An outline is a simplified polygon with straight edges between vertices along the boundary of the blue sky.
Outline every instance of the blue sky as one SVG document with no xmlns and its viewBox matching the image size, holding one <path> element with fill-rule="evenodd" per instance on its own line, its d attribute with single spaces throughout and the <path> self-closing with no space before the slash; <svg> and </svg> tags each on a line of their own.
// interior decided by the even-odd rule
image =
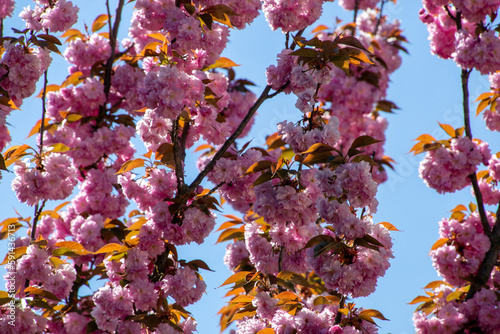
<svg viewBox="0 0 500 334">
<path fill-rule="evenodd" d="M 410 42 L 407 46 L 410 55 L 403 55 L 402 67 L 393 74 L 387 98 L 402 108 L 395 114 L 385 115 L 389 121 L 385 151 L 397 162 L 395 172 L 389 172 L 389 180 L 381 186 L 378 193 L 379 209 L 374 222 L 389 221 L 402 232 L 392 232 L 395 258 L 385 276 L 379 280 L 377 291 L 369 297 L 356 299 L 356 305 L 380 310 L 390 321 L 379 321 L 380 333 L 406 334 L 415 332 L 410 318 L 416 306 L 406 304 L 423 292 L 422 288 L 429 282 L 438 279 L 428 255 L 431 246 L 438 238 L 438 221 L 450 215 L 450 211 L 458 204 L 467 204 L 473 200 L 469 189 L 452 194 L 440 195 L 426 186 L 418 176 L 418 165 L 424 155 L 414 157 L 409 151 L 414 144 L 413 139 L 424 133 L 430 134 L 439 139 L 446 137 L 437 122 L 452 124 L 453 128 L 462 126 L 460 76 L 460 69 L 451 61 L 444 61 L 430 54 L 426 27 L 418 20 L 418 12 L 421 7 L 420 0 L 398 1 L 397 5 L 386 5 L 385 12 L 390 19 L 401 19 L 404 34 Z M 242 31 L 232 31 L 229 44 L 223 55 L 242 65 L 236 69 L 237 77 L 249 79 L 257 84 L 253 91 L 258 95 L 265 86 L 265 68 L 276 62 L 275 56 L 284 47 L 285 37 L 281 32 L 270 30 L 262 14 L 251 26 Z M 225 267 L 222 261 L 226 245 L 214 245 L 217 235 L 213 234 L 202 247 L 197 245 L 181 247 L 180 257 L 189 260 L 201 258 L 216 272 L 201 273 L 208 284 L 207 293 L 199 303 L 188 308 L 199 323 L 198 332 L 202 334 L 218 333 L 218 318 L 215 313 L 223 306 L 224 288 L 217 288 L 230 273 Z M 295 98 L 288 96 L 279 96 L 265 102 L 258 112 L 256 123 L 247 140 L 253 139 L 252 144 L 262 144 L 265 136 L 276 131 L 276 123 L 285 119 L 291 121 L 299 120 L 300 112 L 294 108 Z M 7 121 L 11 124 L 12 145 L 17 145 L 24 141 L 31 127 L 41 116 L 41 103 L 39 98 L 24 102 L 22 110 L 13 112 Z M 14 208 L 25 216 L 32 216 L 33 209 L 18 203 L 10 188 L 12 174 L 4 173 L 0 184 L 0 220 L 15 216 Z M 352 17 L 352 13 L 344 10 L 335 3 L 324 4 L 324 14 L 313 27 L 320 23 L 333 27 L 336 17 L 344 18 L 347 23 Z M 104 1 L 81 0 L 76 3 L 81 9 L 80 14 L 89 26 L 98 14 L 105 12 Z M 486 131 L 483 119 L 472 116 L 473 135 L 489 142 L 493 153 L 499 150 L 499 141 Z M 471 102 L 480 94 L 489 90 L 488 78 L 473 74 L 470 84 Z M 66 67 L 62 66 L 49 72 L 49 83 L 60 83 L 67 74 Z M 21 22 L 17 19 L 4 21 L 4 35 L 8 35 L 11 26 L 23 29 Z M 30 1 L 18 1 L 15 13 L 16 18 L 22 7 L 29 5 Z M 190 164 L 193 168 L 187 179 L 194 179 L 196 171 L 193 158 Z M 5 242 L 0 242 L 1 258 L 5 253 Z M 146 152 L 141 144 L 137 142 L 138 153 Z M 54 208 L 58 203 L 49 203 L 48 208 Z M 218 222 L 225 222 L 224 217 L 219 217 Z M 54 55 L 56 61 L 61 61 L 61 57 Z M 122 37 L 127 31 L 122 29 Z M 132 7 L 129 3 L 129 14 Z M 229 210 L 224 213 L 234 213 Z"/>
</svg>

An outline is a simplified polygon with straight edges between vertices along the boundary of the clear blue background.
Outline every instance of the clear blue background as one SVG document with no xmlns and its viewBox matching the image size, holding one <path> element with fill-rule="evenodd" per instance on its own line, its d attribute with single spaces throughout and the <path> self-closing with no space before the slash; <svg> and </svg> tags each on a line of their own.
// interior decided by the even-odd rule
<svg viewBox="0 0 500 334">
<path fill-rule="evenodd" d="M 429 282 L 439 278 L 433 268 L 428 253 L 432 245 L 438 238 L 438 220 L 450 215 L 449 211 L 459 204 L 467 204 L 473 200 L 469 189 L 449 195 L 440 195 L 425 186 L 418 176 L 418 165 L 423 156 L 414 156 L 408 152 L 414 144 L 413 139 L 424 133 L 428 133 L 439 139 L 447 137 L 436 122 L 447 123 L 455 127 L 463 126 L 461 105 L 460 70 L 452 61 L 444 61 L 430 54 L 426 27 L 418 20 L 418 12 L 421 7 L 420 1 L 408 0 L 385 6 L 384 12 L 392 19 L 401 19 L 404 34 L 410 42 L 407 46 L 410 55 L 403 55 L 403 66 L 393 74 L 387 98 L 402 108 L 395 114 L 383 114 L 389 121 L 389 127 L 387 131 L 386 154 L 391 156 L 397 163 L 395 172 L 389 172 L 389 180 L 379 188 L 377 196 L 380 203 L 378 212 L 374 218 L 376 222 L 389 221 L 402 232 L 393 232 L 395 258 L 385 276 L 379 280 L 377 291 L 369 297 L 356 299 L 357 306 L 379 309 L 390 321 L 378 321 L 381 333 L 392 333 L 403 334 L 415 332 L 411 320 L 415 305 L 407 305 L 412 299 L 423 292 L 422 288 Z M 249 79 L 257 84 L 254 91 L 258 96 L 265 85 L 265 68 L 276 62 L 275 56 L 284 47 L 285 37 L 280 31 L 272 32 L 262 14 L 251 26 L 242 31 L 232 31 L 229 44 L 223 55 L 242 65 L 236 68 L 237 77 Z M 218 287 L 230 274 L 222 262 L 226 245 L 214 245 L 218 234 L 212 234 L 202 246 L 194 245 L 180 248 L 180 257 L 189 260 L 201 258 L 216 272 L 201 273 L 208 284 L 207 293 L 200 302 L 188 308 L 198 322 L 198 333 L 205 334 L 219 332 L 217 311 L 224 305 L 223 296 L 227 290 Z M 252 145 L 262 144 L 266 135 L 276 131 L 276 123 L 285 119 L 295 121 L 299 119 L 301 113 L 294 108 L 295 98 L 281 95 L 265 102 L 258 112 L 256 123 L 248 139 L 253 139 Z M 25 100 L 21 110 L 15 111 L 7 119 L 13 139 L 12 146 L 23 143 L 32 126 L 41 116 L 41 99 Z M 3 172 L 3 178 L 0 182 L 0 220 L 15 216 L 14 208 L 25 217 L 33 215 L 33 209 L 19 203 L 10 188 L 12 173 Z M 82 21 L 90 26 L 97 15 L 105 12 L 104 1 L 81 0 L 75 2 L 80 8 L 80 21 L 76 28 L 83 29 Z M 336 17 L 343 18 L 345 23 L 352 21 L 352 12 L 347 12 L 334 3 L 325 3 L 323 16 L 313 27 L 321 23 L 333 28 Z M 499 150 L 498 137 L 486 131 L 483 119 L 471 117 L 473 135 L 489 142 L 494 153 Z M 54 55 L 54 59 L 60 66 L 52 67 L 49 73 L 49 83 L 60 84 L 68 73 L 62 57 Z M 4 20 L 4 35 L 9 36 L 11 27 L 23 29 L 23 24 L 17 17 L 22 8 L 29 5 L 33 6 L 30 1 L 19 1 L 16 5 L 14 19 Z M 472 75 L 470 90 L 472 102 L 480 94 L 489 90 L 488 78 Z M 120 36 L 125 37 L 133 4 L 127 4 Z M 196 176 L 195 161 L 196 155 L 190 155 L 188 181 Z M 2 259 L 6 252 L 6 243 L 2 240 L 0 255 Z M 136 147 L 139 154 L 145 153 L 144 147 L 136 140 Z M 50 202 L 46 208 L 51 209 L 59 203 Z M 224 222 L 225 218 L 219 215 L 218 223 Z M 27 143 L 35 144 L 32 136 Z M 6 273 L 2 266 L 0 274 Z M 111 1 L 113 8 L 117 1 Z M 225 213 L 235 213 L 228 209 Z M 96 287 L 103 283 L 94 283 Z"/>
</svg>

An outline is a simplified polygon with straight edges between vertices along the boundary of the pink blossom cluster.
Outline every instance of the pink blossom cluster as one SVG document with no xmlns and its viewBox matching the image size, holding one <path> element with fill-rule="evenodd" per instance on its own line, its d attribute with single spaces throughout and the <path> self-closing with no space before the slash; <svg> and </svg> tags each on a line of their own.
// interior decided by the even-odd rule
<svg viewBox="0 0 500 334">
<path fill-rule="evenodd" d="M 495 131 L 500 132 L 500 110 L 497 103 L 497 107 L 493 109 L 493 108 L 485 110 L 483 113 L 483 119 L 485 120 L 487 128 L 492 131 Z"/>
<path fill-rule="evenodd" d="M 271 28 L 274 30 L 281 28 L 284 33 L 300 30 L 314 23 L 321 16 L 322 10 L 323 0 L 292 1 L 290 0 L 263 0 L 262 9 Z"/>
<path fill-rule="evenodd" d="M 77 182 L 77 171 L 71 164 L 70 160 L 66 155 L 57 154 L 49 154 L 43 161 L 43 166 L 38 166 L 30 168 L 30 164 L 28 160 L 16 162 L 14 169 L 16 176 L 12 183 L 12 187 L 20 201 L 32 206 L 42 200 L 59 200 L 67 198 L 72 192 Z"/>
<path fill-rule="evenodd" d="M 339 126 L 339 122 L 337 116 L 332 116 L 327 123 L 315 128 L 309 130 L 307 126 L 302 127 L 288 121 L 285 121 L 278 123 L 278 132 L 281 136 L 283 141 L 290 145 L 294 152 L 299 153 L 303 152 L 310 148 L 313 144 L 320 143 L 334 147 L 340 139 Z"/>
<path fill-rule="evenodd" d="M 42 333 L 47 325 L 47 318 L 44 317 L 35 313 L 32 309 L 27 307 L 23 309 L 19 308 L 15 308 L 15 327 L 8 323 L 13 320 L 9 319 L 10 311 L 7 307 L 3 306 L 0 309 L 0 332 L 7 334 L 15 334 L 22 333 L 31 334 Z"/>
<path fill-rule="evenodd" d="M 169 210 L 170 203 L 161 201 L 156 203 L 152 209 L 146 213 L 147 219 L 152 221 L 161 232 L 163 238 L 176 245 L 182 245 L 194 242 L 201 244 L 213 229 L 215 225 L 215 214 L 208 214 L 195 207 L 189 207 L 182 213 L 178 213 L 179 216 L 172 216 Z"/>
<path fill-rule="evenodd" d="M 49 263 L 49 252 L 34 245 L 29 245 L 26 251 L 26 254 L 16 261 L 16 289 L 24 287 L 26 280 L 29 280 L 31 285 L 36 285 L 42 287 L 43 289 L 52 293 L 57 297 L 61 299 L 68 297 L 72 289 L 73 283 L 76 279 L 76 271 L 72 264 L 64 263 L 55 268 Z"/>
<path fill-rule="evenodd" d="M 6 19 L 7 17 L 11 17 L 15 6 L 15 0 L 4 0 L 0 5 L 0 19 Z"/>
<path fill-rule="evenodd" d="M 444 219 L 439 223 L 440 227 L 440 237 L 449 239 L 446 244 L 430 252 L 434 266 L 440 275 L 449 283 L 456 286 L 464 285 L 466 282 L 464 278 L 475 274 L 486 253 L 490 247 L 490 240 L 484 233 L 478 213 L 473 213 L 463 221 L 459 221 L 455 219 Z M 489 216 L 490 225 L 494 225 L 494 218 Z"/>
<path fill-rule="evenodd" d="M 383 276 L 389 267 L 389 259 L 393 258 L 392 245 L 392 241 L 388 230 L 381 225 L 375 225 L 369 221 L 365 221 L 366 234 L 370 235 L 380 242 L 384 246 L 376 250 L 364 247 L 355 247 L 347 253 L 331 254 L 329 253 L 318 256 L 314 256 L 314 249 L 310 249 L 308 253 L 308 261 L 315 272 L 325 283 L 325 286 L 329 289 L 338 291 L 343 294 L 355 297 L 367 296 L 375 291 L 376 284 L 379 277 Z M 328 230 L 324 230 L 323 233 L 328 234 L 333 234 Z"/>
<path fill-rule="evenodd" d="M 104 217 L 113 219 L 118 218 L 123 215 L 128 204 L 126 197 L 121 190 L 116 190 L 115 184 L 119 184 L 113 168 L 104 168 L 103 170 L 95 169 L 90 169 L 86 175 L 84 181 L 79 186 L 79 192 L 73 199 L 71 204 L 77 214 L 100 214 Z"/>
<path fill-rule="evenodd" d="M 29 50 L 21 45 L 7 40 L 2 43 L 5 50 L 0 61 L 0 86 L 8 92 L 9 96 L 17 106 L 21 106 L 22 100 L 32 95 L 36 89 L 36 84 L 43 73 L 49 66 L 52 59 L 48 51 L 41 48 L 33 49 Z"/>
<path fill-rule="evenodd" d="M 150 210 L 159 202 L 166 198 L 173 198 L 176 190 L 177 190 L 177 181 L 174 172 L 168 172 L 164 169 L 156 168 L 151 168 L 148 172 L 147 176 L 142 179 L 135 181 L 132 173 L 126 173 L 120 176 L 118 180 L 123 190 L 123 192 L 128 199 L 134 200 L 140 210 L 145 211 Z"/>
<path fill-rule="evenodd" d="M 272 328 L 276 334 L 298 333 L 311 334 L 319 333 L 340 334 L 377 333 L 377 327 L 374 325 L 362 320 L 356 325 L 346 325 L 342 326 L 334 324 L 335 315 L 338 310 L 338 306 L 329 305 L 321 307 L 316 307 L 311 303 L 315 295 L 305 301 L 304 307 L 297 312 L 294 316 L 278 307 L 275 307 L 276 299 L 270 298 L 269 294 L 265 292 L 258 292 L 252 302 L 257 309 L 258 318 L 247 318 L 238 323 L 236 334 L 256 333 L 266 328 Z"/>
<path fill-rule="evenodd" d="M 441 58 L 446 59 L 451 58 L 455 50 L 455 34 L 457 30 L 455 21 L 451 18 L 443 7 L 444 5 L 436 6 L 430 1 L 426 1 L 424 4 L 424 9 L 421 9 L 419 15 L 421 21 L 427 25 L 427 29 L 429 33 L 429 37 L 428 38 L 430 42 L 431 52 Z"/>
<path fill-rule="evenodd" d="M 143 0 L 137 2 L 133 18 L 134 23 L 131 28 L 130 32 L 135 41 L 140 47 L 144 47 L 149 41 L 145 36 L 149 33 L 157 31 L 165 35 L 170 44 L 169 53 L 175 50 L 178 55 L 171 54 L 180 61 L 177 67 L 189 69 L 200 69 L 204 66 L 212 64 L 218 59 L 226 44 L 228 39 L 229 31 L 226 26 L 213 22 L 210 28 L 206 27 L 202 28 L 200 20 L 196 16 L 198 13 L 191 15 L 183 8 L 176 7 L 174 1 L 156 1 Z M 250 9 L 251 14 L 241 18 L 239 24 L 243 26 L 246 24 L 245 19 L 251 20 L 255 11 Z M 242 13 L 249 12 L 243 8 L 245 7 L 237 5 L 243 10 Z M 232 4 L 236 6 L 236 2 Z M 254 5 L 250 4 L 250 8 Z"/>
<path fill-rule="evenodd" d="M 58 0 L 50 3 L 46 1 L 39 0 L 34 9 L 31 9 L 30 6 L 24 8 L 20 15 L 20 16 L 26 23 L 27 28 L 34 31 L 39 31 L 43 29 L 48 30 L 51 32 L 57 32 L 66 31 L 77 22 L 79 9 L 78 7 L 73 5 L 72 2 L 66 2 L 66 0 Z"/>
<path fill-rule="evenodd" d="M 259 15 L 259 11 L 261 8 L 261 0 L 248 0 L 244 1 L 232 0 L 195 0 L 194 2 L 200 4 L 204 8 L 208 8 L 215 5 L 223 4 L 227 6 L 233 10 L 235 14 L 230 16 L 230 20 L 232 25 L 238 29 L 242 29 L 253 22 L 254 19 Z"/>
<path fill-rule="evenodd" d="M 206 283 L 201 278 L 198 273 L 189 267 L 186 266 L 176 269 L 175 274 L 166 276 L 160 283 L 162 292 L 176 300 L 174 301 L 181 306 L 185 307 L 198 301 L 202 296 L 206 288 Z"/>
<path fill-rule="evenodd" d="M 440 193 L 451 192 L 462 189 L 470 184 L 469 175 L 476 172 L 478 164 L 484 163 L 486 166 L 491 155 L 487 143 L 478 144 L 466 137 L 460 137 L 451 139 L 449 149 L 441 146 L 434 150 L 428 152 L 420 165 L 419 170 L 420 176 L 428 186 L 434 189 Z"/>
<path fill-rule="evenodd" d="M 455 62 L 464 69 L 470 69 L 475 68 L 483 75 L 495 72 L 500 66 L 500 39 L 496 34 L 494 30 L 490 30 L 480 33 L 477 37 L 466 31 L 462 30 L 457 32 L 455 42 L 455 53 L 452 55 Z"/>
<path fill-rule="evenodd" d="M 219 189 L 223 196 L 233 208 L 243 213 L 249 209 L 256 198 L 254 189 L 252 185 L 258 177 L 258 173 L 246 174 L 247 169 L 257 161 L 263 160 L 262 152 L 254 149 L 249 149 L 244 153 L 233 158 L 222 158 L 218 160 L 214 168 L 208 175 L 208 180 L 217 185 L 222 184 Z"/>
<path fill-rule="evenodd" d="M 94 64 L 100 62 L 105 62 L 111 54 L 111 48 L 107 39 L 96 33 L 84 38 L 76 38 L 70 41 L 68 46 L 65 50 L 63 54 L 66 60 L 74 65 L 69 68 L 70 73 L 74 73 L 80 71 L 86 76 L 90 76 L 91 69 Z"/>
<path fill-rule="evenodd" d="M 205 87 L 199 78 L 193 75 L 190 75 L 181 71 L 177 67 L 163 66 L 155 67 L 155 68 L 147 74 L 144 80 L 144 87 L 141 93 L 147 107 L 155 110 L 160 115 L 168 119 L 175 120 L 180 114 L 184 107 L 190 108 L 195 106 L 196 101 L 200 101 L 204 99 L 203 93 Z"/>
<path fill-rule="evenodd" d="M 340 0 L 339 3 L 340 6 L 347 10 L 364 10 L 368 9 L 375 8 L 378 2 L 377 0 Z"/>
<path fill-rule="evenodd" d="M 419 333 L 456 333 L 462 331 L 475 331 L 479 330 L 484 333 L 495 333 L 500 330 L 500 306 L 495 291 L 485 288 L 476 293 L 474 297 L 463 302 L 459 303 L 456 298 L 447 299 L 453 291 L 450 287 L 444 285 L 435 290 L 441 297 L 433 299 L 437 306 L 437 310 L 435 310 L 432 317 L 428 317 L 421 313 L 415 313 L 413 319 L 416 328 Z"/>
<path fill-rule="evenodd" d="M 500 0 L 481 0 L 477 1 L 467 0 L 453 0 L 452 2 L 456 9 L 461 12 L 464 18 L 471 22 L 485 22 L 486 16 L 490 15 L 497 10 L 500 5 Z"/>
</svg>

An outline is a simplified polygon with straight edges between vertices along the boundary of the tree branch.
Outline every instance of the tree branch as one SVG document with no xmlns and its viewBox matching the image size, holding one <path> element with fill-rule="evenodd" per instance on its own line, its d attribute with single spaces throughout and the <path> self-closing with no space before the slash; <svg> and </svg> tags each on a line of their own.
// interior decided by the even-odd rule
<svg viewBox="0 0 500 334">
<path fill-rule="evenodd" d="M 188 193 L 191 193 L 202 181 L 206 176 L 213 168 L 217 162 L 229 148 L 240 135 L 243 131 L 255 113 L 264 101 L 269 98 L 268 94 L 271 89 L 271 86 L 267 85 L 260 96 L 254 104 L 249 110 L 246 115 L 243 119 L 238 127 L 233 133 L 225 142 L 217 152 L 212 159 L 202 171 L 198 175 L 195 180 L 191 183 L 188 189 Z"/>
<path fill-rule="evenodd" d="M 104 91 L 106 98 L 106 103 L 100 106 L 99 116 L 103 117 L 106 112 L 106 105 L 108 98 L 110 90 L 111 84 L 112 68 L 114 61 L 116 57 L 116 44 L 118 32 L 119 27 L 121 19 L 121 15 L 124 4 L 124 0 L 119 0 L 119 2 L 116 10 L 115 21 L 113 25 L 111 23 L 111 14 L 109 6 L 109 0 L 106 0 L 106 5 L 108 17 L 109 33 L 111 51 L 111 55 L 108 59 L 106 63 L 104 79 Z"/>
<path fill-rule="evenodd" d="M 479 268 L 477 273 L 474 277 L 473 281 L 466 296 L 466 300 L 467 300 L 473 297 L 475 293 L 479 291 L 482 287 L 486 285 L 490 277 L 492 271 L 494 267 L 497 262 L 500 249 L 500 203 L 496 213 L 496 220 L 490 238 L 491 245 L 482 262 Z"/>
</svg>

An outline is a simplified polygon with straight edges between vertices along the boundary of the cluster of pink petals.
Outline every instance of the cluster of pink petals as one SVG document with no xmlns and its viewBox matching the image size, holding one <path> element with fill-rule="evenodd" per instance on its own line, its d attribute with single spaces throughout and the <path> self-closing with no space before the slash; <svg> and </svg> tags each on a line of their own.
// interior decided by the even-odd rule
<svg viewBox="0 0 500 334">
<path fill-rule="evenodd" d="M 440 293 L 441 297 L 436 300 L 437 308 L 433 316 L 429 317 L 421 313 L 415 313 L 413 319 L 416 330 L 420 333 L 456 333 L 465 330 L 466 332 L 470 330 L 475 331 L 479 330 L 483 333 L 497 333 L 500 329 L 500 306 L 495 291 L 484 288 L 475 294 L 473 298 L 459 304 L 455 298 L 448 300 L 446 299 L 453 291 L 450 287 L 442 286 L 435 291 Z"/>
<path fill-rule="evenodd" d="M 0 19 L 6 19 L 7 17 L 11 17 L 15 6 L 15 0 L 6 0 L 1 2 L 0 5 Z"/>
<path fill-rule="evenodd" d="M 17 161 L 14 170 L 16 176 L 12 183 L 12 188 L 16 193 L 18 200 L 31 206 L 42 200 L 59 200 L 67 198 L 72 192 L 74 187 L 77 183 L 77 171 L 71 164 L 70 160 L 67 156 L 59 154 L 50 154 L 44 161 L 44 169 L 40 170 L 38 167 L 30 168 L 28 161 Z"/>
<path fill-rule="evenodd" d="M 0 62 L 0 74 L 3 78 L 0 84 L 0 86 L 8 92 L 10 97 L 16 105 L 20 106 L 22 99 L 29 97 L 35 92 L 37 82 L 43 73 L 48 67 L 52 59 L 48 51 L 41 49 L 31 50 L 27 50 L 21 45 L 6 40 L 3 45 L 5 51 Z"/>
<path fill-rule="evenodd" d="M 490 241 L 483 231 L 478 213 L 473 213 L 463 221 L 459 221 L 455 219 L 448 220 L 444 219 L 439 223 L 440 227 L 440 238 L 449 238 L 450 242 L 430 252 L 434 266 L 440 275 L 449 283 L 458 286 L 466 284 L 464 278 L 476 273 L 486 253 L 490 247 Z M 489 216 L 490 224 L 494 223 L 493 217 Z"/>
<path fill-rule="evenodd" d="M 308 0 L 304 1 L 282 0 L 263 0 L 262 9 L 270 26 L 274 31 L 281 28 L 284 33 L 302 29 L 312 24 L 321 16 L 322 10 L 323 0 Z"/>
<path fill-rule="evenodd" d="M 478 37 L 471 34 L 466 31 L 462 30 L 455 34 L 455 53 L 452 55 L 455 62 L 464 69 L 470 69 L 474 68 L 484 75 L 497 71 L 500 66 L 500 39 L 494 30 L 491 30 L 480 33 Z"/>
<path fill-rule="evenodd" d="M 476 172 L 478 165 L 482 163 L 487 164 L 488 160 L 491 156 L 487 143 L 477 144 L 466 137 L 452 138 L 449 148 L 440 147 L 427 153 L 419 168 L 420 176 L 428 186 L 434 189 L 440 193 L 454 192 L 463 188 L 470 184 L 469 175 Z"/>
<path fill-rule="evenodd" d="M 77 22 L 79 9 L 78 7 L 73 5 L 72 2 L 66 2 L 66 0 L 58 0 L 52 2 L 50 5 L 41 1 L 32 10 L 29 5 L 21 12 L 20 16 L 26 23 L 26 27 L 31 30 L 38 31 L 45 29 L 51 32 L 59 32 L 66 31 Z"/>
</svg>

